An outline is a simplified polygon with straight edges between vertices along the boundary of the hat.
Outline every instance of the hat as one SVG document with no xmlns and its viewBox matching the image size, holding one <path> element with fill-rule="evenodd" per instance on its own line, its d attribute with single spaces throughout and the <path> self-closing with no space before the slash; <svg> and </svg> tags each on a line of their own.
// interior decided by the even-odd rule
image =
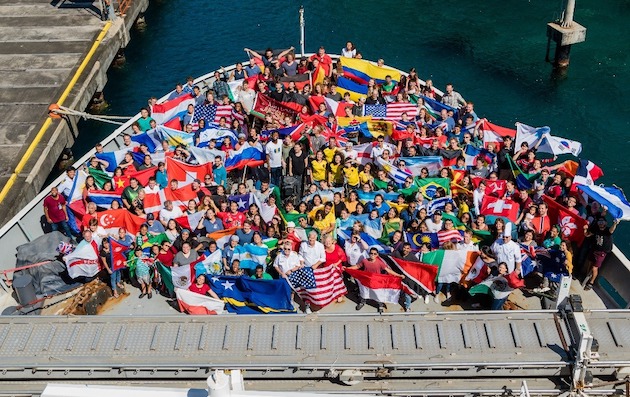
<svg viewBox="0 0 630 397">
<path fill-rule="evenodd" d="M 243 138 L 244 140 L 246 137 L 246 135 L 242 133 L 241 132 L 238 136 L 239 139 Z"/>
<path fill-rule="evenodd" d="M 186 228 L 182 229 L 181 233 L 185 233 L 185 232 L 190 234 L 190 230 Z"/>
<path fill-rule="evenodd" d="M 509 222 L 505 224 L 504 232 L 503 233 L 503 237 L 511 237 L 512 235 L 512 223 Z"/>
<path fill-rule="evenodd" d="M 440 210 L 436 210 L 434 213 L 434 215 L 440 215 L 440 216 L 442 215 L 442 211 Z"/>
<path fill-rule="evenodd" d="M 196 183 L 201 184 L 201 181 L 199 179 L 195 179 L 194 178 L 193 183 Z"/>
<path fill-rule="evenodd" d="M 230 241 L 234 241 L 239 242 L 240 240 L 238 236 L 236 235 L 232 235 L 230 239 Z"/>
<path fill-rule="evenodd" d="M 291 221 L 287 223 L 287 228 L 295 228 L 296 226 L 294 222 L 292 221 Z"/>
<path fill-rule="evenodd" d="M 149 213 L 148 215 L 147 213 L 146 219 L 149 220 L 155 220 L 155 217 L 153 213 Z"/>
</svg>

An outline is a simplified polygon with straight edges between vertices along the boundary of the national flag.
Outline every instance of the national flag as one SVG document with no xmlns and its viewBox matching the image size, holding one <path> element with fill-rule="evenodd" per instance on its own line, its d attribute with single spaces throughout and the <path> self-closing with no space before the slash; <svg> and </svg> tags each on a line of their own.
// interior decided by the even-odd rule
<svg viewBox="0 0 630 397">
<path fill-rule="evenodd" d="M 475 251 L 455 250 L 449 250 L 439 249 L 423 254 L 422 258 L 422 262 L 439 266 L 438 275 L 437 279 L 438 283 L 455 283 L 459 282 L 472 266 L 479 255 L 479 253 Z"/>
<path fill-rule="evenodd" d="M 155 120 L 158 125 L 160 125 L 176 117 L 184 115 L 187 111 L 189 104 L 195 104 L 195 98 L 190 94 L 185 94 L 162 103 L 153 105 L 151 111 L 151 117 Z"/>
<path fill-rule="evenodd" d="M 440 246 L 447 242 L 453 242 L 457 243 L 463 241 L 462 231 L 455 229 L 450 230 L 441 230 L 437 232 L 438 239 Z"/>
<path fill-rule="evenodd" d="M 217 141 L 217 146 L 222 146 L 223 141 L 226 137 L 230 139 L 233 145 L 237 143 L 237 137 L 234 131 L 229 129 L 221 128 L 214 128 L 210 127 L 212 128 L 207 128 L 200 132 L 199 133 L 199 147 L 207 147 L 209 141 Z"/>
<path fill-rule="evenodd" d="M 472 284 L 477 284 L 481 282 L 486 279 L 489 274 L 489 269 L 485 262 L 479 257 L 478 257 L 471 267 L 466 275 L 465 280 L 474 283 Z"/>
<path fill-rule="evenodd" d="M 420 176 L 421 168 L 427 168 L 430 176 L 434 176 L 438 174 L 443 165 L 442 164 L 442 156 L 418 156 L 416 157 L 400 157 L 399 160 L 404 161 L 406 168 L 410 170 L 412 175 L 416 176 Z"/>
<path fill-rule="evenodd" d="M 112 191 L 102 191 L 89 191 L 87 197 L 89 201 L 95 203 L 98 207 L 106 209 L 110 209 L 112 201 L 117 201 L 122 207 L 122 200 L 120 194 Z"/>
<path fill-rule="evenodd" d="M 312 109 L 318 113 L 320 104 L 325 104 L 327 109 L 329 113 L 335 116 L 341 117 L 345 117 L 345 108 L 350 108 L 351 110 L 354 105 L 352 103 L 338 102 L 330 98 L 325 97 L 321 96 L 312 96 L 308 99 Z"/>
<path fill-rule="evenodd" d="M 198 211 L 191 214 L 187 214 L 181 217 L 175 218 L 175 220 L 180 227 L 188 229 L 194 232 L 196 229 L 200 221 L 205 215 L 205 211 Z"/>
<path fill-rule="evenodd" d="M 161 143 L 160 136 L 157 129 L 152 129 L 140 134 L 131 135 L 131 140 L 140 144 L 145 144 L 150 152 L 153 153 L 155 152 L 157 148 L 162 148 Z"/>
<path fill-rule="evenodd" d="M 419 192 L 427 199 L 432 200 L 436 193 L 436 190 L 440 188 L 444 189 L 446 195 L 450 195 L 450 178 L 415 178 L 415 183 L 418 187 Z"/>
<path fill-rule="evenodd" d="M 311 72 L 312 86 L 319 83 L 323 83 L 324 80 L 326 76 L 326 72 L 323 67 L 322 65 L 318 65 L 318 66 L 315 70 Z"/>
<path fill-rule="evenodd" d="M 581 153 L 582 147 L 580 142 L 560 137 L 553 136 L 548 133 L 543 139 L 537 150 L 540 153 L 548 153 L 554 156 L 569 154 L 577 156 Z"/>
<path fill-rule="evenodd" d="M 195 106 L 192 121 L 193 124 L 198 124 L 199 120 L 203 119 L 207 123 L 218 122 L 221 116 L 219 116 L 219 106 L 224 106 L 222 105 L 212 104 L 208 103 L 204 103 Z M 225 113 L 224 109 L 222 109 L 221 114 Z M 231 110 L 230 113 L 231 116 Z"/>
<path fill-rule="evenodd" d="M 511 222 L 515 222 L 518 216 L 519 206 L 512 200 L 508 198 L 504 199 L 499 198 L 491 196 L 486 193 L 482 201 L 482 206 L 479 212 L 483 215 L 487 215 L 498 216 L 509 219 Z"/>
<path fill-rule="evenodd" d="M 174 179 L 180 182 L 179 186 L 184 186 L 190 184 L 196 179 L 203 181 L 206 174 L 212 175 L 212 163 L 206 163 L 198 165 L 191 165 L 169 157 L 166 160 L 167 177 L 169 181 Z"/>
<path fill-rule="evenodd" d="M 194 146 L 194 135 L 163 126 L 157 126 L 155 129 L 156 137 L 161 141 L 166 140 L 171 148 L 174 148 L 179 145 L 182 145 L 186 147 Z"/>
<path fill-rule="evenodd" d="M 511 169 L 513 174 L 515 178 L 515 183 L 518 189 L 523 190 L 530 190 L 533 186 L 532 182 L 539 177 L 539 173 L 532 174 L 524 172 L 520 167 L 510 156 L 506 156 Z"/>
<path fill-rule="evenodd" d="M 298 111 L 293 107 L 300 106 L 295 103 L 285 103 L 277 101 L 261 93 L 258 93 L 255 98 L 254 104 L 250 114 L 258 118 L 264 119 L 269 112 L 276 122 L 284 122 L 285 118 L 288 117 L 292 120 L 294 120 Z"/>
<path fill-rule="evenodd" d="M 276 313 L 284 313 L 295 312 L 291 299 L 291 290 L 289 285 L 284 279 L 274 280 L 258 280 L 245 276 L 240 277 L 224 276 L 213 276 L 210 280 L 210 285 L 213 290 L 226 304 L 227 310 L 232 313 L 245 314 Z"/>
<path fill-rule="evenodd" d="M 603 172 L 601 168 L 595 164 L 588 160 L 582 160 L 581 158 L 577 171 L 573 180 L 573 184 L 588 185 L 593 185 L 596 180 L 603 176 Z"/>
<path fill-rule="evenodd" d="M 174 130 L 182 131 L 182 122 L 180 118 L 176 117 L 163 124 L 164 127 Z"/>
<path fill-rule="evenodd" d="M 446 204 L 449 203 L 453 203 L 452 197 L 449 196 L 445 197 L 435 198 L 428 202 L 426 206 L 427 214 L 432 217 L 434 213 L 439 210 L 443 211 Z"/>
<path fill-rule="evenodd" d="M 477 148 L 470 144 L 465 146 L 464 155 L 466 167 L 475 167 L 477 159 L 481 159 L 487 164 L 492 164 L 496 155 L 484 148 Z"/>
<path fill-rule="evenodd" d="M 407 102 L 393 102 L 393 103 L 369 105 L 364 105 L 364 115 L 366 116 L 371 115 L 373 119 L 382 119 L 393 122 L 401 120 L 404 112 L 413 120 L 417 116 L 418 110 L 417 105 Z"/>
<path fill-rule="evenodd" d="M 96 153 L 93 155 L 99 159 L 109 162 L 105 170 L 108 172 L 113 172 L 117 168 L 119 163 L 123 161 L 126 153 L 130 151 L 126 149 L 122 149 L 120 150 L 100 153 Z"/>
<path fill-rule="evenodd" d="M 246 166 L 253 167 L 257 167 L 264 164 L 264 155 L 262 151 L 255 147 L 249 145 L 249 144 L 245 144 L 238 150 L 232 151 L 230 157 L 226 159 L 225 166 L 226 170 L 229 171 L 236 169 L 242 169 Z"/>
<path fill-rule="evenodd" d="M 237 228 L 231 228 L 217 231 L 207 234 L 208 238 L 216 241 L 218 248 L 223 249 L 228 242 L 231 236 L 235 234 Z"/>
<path fill-rule="evenodd" d="M 239 245 L 235 247 L 233 256 L 231 260 L 238 259 L 240 262 L 240 267 L 243 269 L 253 270 L 259 265 L 266 266 L 268 255 L 269 248 L 267 246 L 261 247 L 247 243 L 249 244 Z"/>
<path fill-rule="evenodd" d="M 285 90 L 288 89 L 290 82 L 294 82 L 297 90 L 302 91 L 304 87 L 308 84 L 313 86 L 310 73 L 306 74 L 297 74 L 293 76 L 283 76 L 278 79 L 283 83 Z M 325 76 L 320 78 L 323 82 Z M 257 75 L 252 78 L 257 79 Z M 232 101 L 235 102 L 237 101 Z"/>
<path fill-rule="evenodd" d="M 340 297 L 345 296 L 347 292 L 341 273 L 338 267 L 330 265 L 328 266 L 323 266 L 313 270 L 316 284 L 315 288 L 308 289 L 301 287 L 294 287 L 295 290 L 305 303 L 323 307 Z"/>
<path fill-rule="evenodd" d="M 360 235 L 361 239 L 367 244 L 369 248 L 375 248 L 381 253 L 387 253 L 392 251 L 392 248 L 383 244 L 375 238 L 364 232 L 361 232 Z M 341 247 L 345 247 L 345 242 L 350 240 L 350 232 L 349 228 L 348 230 L 337 230 L 337 236 L 338 240 Z"/>
<path fill-rule="evenodd" d="M 217 300 L 217 299 L 184 289 L 178 288 L 175 292 L 179 307 L 181 312 L 187 313 L 193 315 L 210 315 L 221 314 L 223 313 L 224 303 L 222 300 Z"/>
<path fill-rule="evenodd" d="M 489 295 L 497 299 L 503 299 L 508 297 L 512 292 L 515 289 L 509 286 L 508 280 L 502 276 L 498 276 L 496 277 L 491 277 L 472 287 L 469 291 L 470 295 L 484 294 Z"/>
<path fill-rule="evenodd" d="M 349 79 L 343 76 L 339 76 L 337 80 L 337 92 L 344 96 L 348 92 L 352 101 L 358 102 L 360 97 L 367 96 L 368 90 L 367 85 L 363 85 Z"/>
<path fill-rule="evenodd" d="M 517 130 L 503 127 L 490 123 L 486 118 L 477 120 L 477 126 L 479 130 L 483 132 L 483 138 L 484 146 L 487 147 L 488 143 L 494 143 L 498 145 L 502 145 L 504 136 L 509 136 L 515 138 Z"/>
<path fill-rule="evenodd" d="M 393 82 L 398 82 L 401 78 L 401 74 L 398 70 L 385 66 L 378 66 L 366 60 L 354 58 L 341 57 L 339 60 L 342 66 L 344 78 L 348 78 L 362 85 L 367 85 L 370 79 L 374 79 L 377 84 L 383 84 L 386 80 L 386 76 L 390 76 Z"/>
<path fill-rule="evenodd" d="M 280 137 L 283 139 L 287 136 L 290 136 L 293 142 L 297 142 L 305 135 L 308 126 L 304 123 L 300 123 L 295 125 L 279 129 L 275 129 L 267 130 L 261 132 L 261 137 L 264 136 L 268 139 L 273 131 L 278 131 Z"/>
<path fill-rule="evenodd" d="M 401 291 L 403 287 L 401 278 L 393 275 L 373 273 L 365 271 L 353 269 L 345 269 L 346 273 L 354 278 L 359 289 L 359 294 L 362 299 L 371 299 L 383 303 L 398 303 Z"/>
<path fill-rule="evenodd" d="M 221 274 L 223 273 L 222 250 L 218 249 L 211 253 L 208 252 L 201 255 L 198 260 L 192 263 L 195 273 L 195 277 L 201 274 L 207 275 L 208 277 L 214 275 Z"/>
<path fill-rule="evenodd" d="M 588 224 L 588 222 L 578 214 L 571 212 L 565 207 L 558 203 L 550 197 L 546 195 L 543 195 L 543 201 L 547 204 L 550 218 L 554 223 L 560 226 L 562 238 L 567 240 L 576 242 L 580 246 L 584 239 L 584 226 Z"/>
<path fill-rule="evenodd" d="M 198 164 L 213 163 L 217 156 L 221 157 L 222 161 L 225 161 L 226 154 L 224 151 L 216 149 L 201 148 L 199 147 L 193 146 L 188 149 L 193 157 L 194 157 Z"/>
<path fill-rule="evenodd" d="M 147 186 L 150 178 L 155 176 L 158 169 L 157 167 L 151 167 L 149 168 L 129 173 L 128 175 L 129 179 L 134 178 L 138 181 L 141 186 Z"/>
<path fill-rule="evenodd" d="M 95 169 L 90 167 L 88 170 L 89 175 L 93 177 L 98 188 L 101 190 L 106 182 L 111 182 L 112 177 L 112 173 L 98 169 Z"/>
<path fill-rule="evenodd" d="M 83 240 L 77 246 L 73 252 L 63 257 L 63 259 L 66 265 L 70 278 L 85 277 L 93 277 L 101 270 L 101 266 L 98 253 L 95 242 L 88 243 L 87 241 Z"/>
<path fill-rule="evenodd" d="M 506 184 L 506 180 L 490 180 L 474 176 L 471 177 L 471 181 L 476 189 L 482 181 L 486 184 L 486 189 L 484 195 L 490 195 L 496 197 L 503 197 L 507 189 Z"/>
<path fill-rule="evenodd" d="M 412 177 L 411 174 L 396 167 L 389 162 L 380 157 L 375 158 L 375 163 L 388 173 L 389 177 L 396 183 L 402 185 L 408 177 Z"/>
<path fill-rule="evenodd" d="M 191 284 L 195 281 L 196 277 L 194 266 L 189 264 L 189 265 L 178 266 L 170 268 L 171 274 L 171 281 L 173 286 L 175 290 L 180 289 L 188 290 Z"/>
<path fill-rule="evenodd" d="M 374 191 L 370 192 L 364 192 L 360 189 L 357 193 L 361 201 L 365 202 L 370 201 L 374 201 L 375 195 L 379 194 L 383 196 L 384 200 L 388 201 L 392 201 L 397 200 L 399 193 L 395 192 L 387 192 L 383 190 Z"/>
<path fill-rule="evenodd" d="M 457 119 L 457 115 L 458 111 L 457 109 L 433 99 L 426 96 L 420 96 L 423 98 L 424 106 L 425 110 L 434 118 L 441 119 L 441 111 L 444 109 L 448 111 L 454 111 L 454 118 Z"/>
<path fill-rule="evenodd" d="M 149 255 L 150 253 L 150 249 L 153 245 L 157 245 L 160 246 L 165 242 L 169 241 L 168 237 L 165 233 L 161 233 L 156 235 L 150 234 L 148 235 L 146 241 L 143 242 L 141 246 L 142 247 L 145 254 Z"/>
<path fill-rule="evenodd" d="M 128 175 L 124 175 L 118 176 L 116 176 L 112 177 L 112 183 L 114 190 L 114 192 L 120 195 L 126 187 L 130 185 L 130 179 Z"/>
<path fill-rule="evenodd" d="M 112 271 L 116 271 L 122 269 L 126 267 L 127 259 L 127 254 L 130 248 L 129 246 L 116 240 L 111 237 L 108 237 L 110 245 L 110 256 Z"/>
<path fill-rule="evenodd" d="M 249 210 L 250 205 L 255 203 L 259 206 L 260 202 L 257 202 L 256 196 L 253 192 L 240 195 L 232 195 L 228 197 L 228 200 L 237 203 L 239 212 L 245 212 Z"/>
<path fill-rule="evenodd" d="M 134 235 L 138 233 L 141 225 L 145 223 L 145 219 L 132 214 L 125 209 L 117 209 L 111 210 L 112 209 L 104 211 L 98 213 L 98 217 L 99 225 L 105 229 L 117 232 L 119 228 L 124 228 L 129 233 Z"/>
<path fill-rule="evenodd" d="M 412 250 L 416 251 L 420 250 L 422 244 L 429 243 L 432 249 L 439 248 L 440 244 L 437 233 L 412 233 L 406 232 L 406 241 L 410 243 Z"/>
<path fill-rule="evenodd" d="M 550 134 L 550 129 L 548 126 L 540 127 L 534 127 L 524 124 L 516 122 L 516 128 L 515 147 L 520 149 L 522 143 L 527 143 L 529 148 L 533 149 L 536 143 L 546 135 Z"/>
<path fill-rule="evenodd" d="M 408 288 L 405 289 L 413 291 L 417 295 L 423 294 L 424 291 L 432 293 L 431 292 L 435 291 L 436 286 L 435 282 L 438 274 L 438 267 L 433 265 L 417 262 L 402 260 L 389 255 L 381 255 L 381 257 L 390 267 L 393 270 L 400 274 L 404 274 L 406 278 L 402 280 L 402 284 Z"/>
</svg>

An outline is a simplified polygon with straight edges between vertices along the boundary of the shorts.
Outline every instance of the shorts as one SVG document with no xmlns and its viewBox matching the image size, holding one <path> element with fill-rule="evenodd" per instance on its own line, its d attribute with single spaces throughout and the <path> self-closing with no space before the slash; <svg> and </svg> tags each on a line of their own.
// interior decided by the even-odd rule
<svg viewBox="0 0 630 397">
<path fill-rule="evenodd" d="M 601 267 L 607 255 L 607 253 L 602 251 L 594 251 L 591 255 L 592 266 L 597 268 Z"/>
<path fill-rule="evenodd" d="M 137 281 L 141 284 L 148 285 L 151 283 L 150 276 L 151 275 L 147 274 L 145 275 L 137 275 L 136 277 Z"/>
</svg>

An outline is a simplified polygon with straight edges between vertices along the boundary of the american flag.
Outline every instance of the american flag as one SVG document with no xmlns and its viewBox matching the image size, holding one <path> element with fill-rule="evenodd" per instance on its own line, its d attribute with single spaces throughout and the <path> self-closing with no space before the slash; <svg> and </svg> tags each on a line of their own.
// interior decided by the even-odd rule
<svg viewBox="0 0 630 397">
<path fill-rule="evenodd" d="M 298 288 L 311 289 L 316 288 L 316 283 L 313 270 L 311 267 L 306 267 L 298 270 L 289 274 L 288 278 L 291 284 L 294 288 Z"/>
<path fill-rule="evenodd" d="M 406 112 L 410 119 L 414 119 L 417 115 L 418 110 L 417 105 L 407 102 L 396 102 L 394 103 L 389 103 L 385 105 L 380 104 L 372 105 L 365 105 L 364 110 L 364 115 L 366 116 L 370 115 L 376 119 L 383 119 L 389 121 L 396 121 L 401 120 L 402 114 Z"/>
<path fill-rule="evenodd" d="M 455 242 L 459 242 L 463 241 L 463 238 L 459 230 L 455 229 L 451 229 L 453 230 L 442 230 L 438 231 L 437 235 L 440 246 L 444 244 L 444 243 L 448 241 Z"/>
<path fill-rule="evenodd" d="M 227 122 L 231 122 L 232 118 L 232 105 L 219 105 L 203 104 L 195 106 L 193 115 L 192 124 L 197 125 L 200 119 L 204 119 L 206 123 L 211 122 L 219 123 L 221 117 L 225 117 Z"/>
<path fill-rule="evenodd" d="M 293 285 L 290 274 L 289 277 L 292 287 L 304 301 L 305 303 L 323 307 L 329 304 L 338 298 L 346 295 L 347 291 L 340 270 L 335 266 L 326 266 L 315 269 L 311 269 L 315 282 L 315 288 L 305 288 L 311 285 L 306 284 L 308 276 L 295 282 L 297 285 Z"/>
</svg>

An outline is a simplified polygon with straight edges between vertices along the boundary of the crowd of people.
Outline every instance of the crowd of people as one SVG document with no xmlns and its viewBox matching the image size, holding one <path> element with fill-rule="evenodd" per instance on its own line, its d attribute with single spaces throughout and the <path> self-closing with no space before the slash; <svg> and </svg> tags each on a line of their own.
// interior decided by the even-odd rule
<svg viewBox="0 0 630 397">
<path fill-rule="evenodd" d="M 410 311 L 412 299 L 449 301 L 466 296 L 466 290 L 473 285 L 497 278 L 523 279 L 522 263 L 528 254 L 535 261 L 537 246 L 554 251 L 562 273 L 586 277 L 585 289 L 592 288 L 603 260 L 612 249 L 612 235 L 617 225 L 597 203 L 587 203 L 573 188 L 572 176 L 551 165 L 526 143 L 515 149 L 512 136 L 502 136 L 502 144 L 486 144 L 473 103 L 465 100 L 449 83 L 441 96 L 429 80 L 421 81 L 413 68 L 398 81 L 369 79 L 366 94 L 354 101 L 338 92 L 337 79 L 344 75 L 343 60 L 333 61 L 322 46 L 314 56 L 296 59 L 291 48 L 283 52 L 246 50 L 253 60 L 247 67 L 239 63 L 229 75 L 220 69 L 205 93 L 191 79 L 176 88 L 169 99 L 192 93 L 196 105 L 230 104 L 233 108 L 232 116 L 219 119 L 218 128 L 233 130 L 238 142 L 227 139 L 209 142 L 209 148 L 224 152 L 213 159 L 212 172 L 190 183 L 196 197 L 185 203 L 164 202 L 161 210 L 149 212 L 144 197 L 161 189 L 179 189 L 184 182 L 170 179 L 164 162 L 160 162 L 144 187 L 135 177 L 120 185 L 124 175 L 154 167 L 156 153 L 190 163 L 197 162 L 187 146 L 170 147 L 167 141 L 153 153 L 130 138 L 158 126 L 151 116 L 154 97 L 121 143 L 130 153 L 118 164 L 110 180 L 99 185 L 93 176 L 87 176 L 83 197 L 86 213 L 77 222 L 82 234 L 72 231 L 67 201 L 77 170 L 68 169 L 65 181 L 44 200 L 45 215 L 52 228 L 74 238 L 87 240 L 98 248 L 104 274 L 116 298 L 120 292 L 123 271 L 112 271 L 110 237 L 130 247 L 130 267 L 144 297 L 151 298 L 155 288 L 161 289 L 155 263 L 168 267 L 186 266 L 219 250 L 221 259 L 215 273 L 260 279 L 285 278 L 302 267 L 336 267 L 341 274 L 346 268 L 399 277 L 404 281 L 408 276 L 389 267 L 385 256 L 422 264 L 424 256 L 436 250 L 477 251 L 483 264 L 474 271 L 484 275 L 463 283 L 436 283 L 435 290 L 403 294 L 400 305 Z M 349 133 L 339 126 L 336 116 L 328 106 L 309 108 L 311 96 L 346 104 L 345 117 L 363 116 L 365 106 L 403 102 L 416 105 L 416 111 L 401 114 L 400 120 L 390 121 L 400 135 Z M 258 92 L 281 102 L 287 93 L 307 105 L 295 118 L 279 119 L 268 113 L 261 119 L 248 114 Z M 565 240 L 558 219 L 549 218 L 546 196 L 586 220 L 584 244 Z M 97 221 L 101 210 L 123 208 L 145 220 L 136 236 L 123 228 L 109 235 Z M 270 238 L 279 240 L 266 259 L 253 269 L 244 269 L 231 256 L 238 245 L 251 244 L 262 246 Z M 245 146 L 257 148 L 264 153 L 264 164 L 248 172 L 241 169 L 226 171 L 225 164 L 233 152 Z M 519 207 L 516 219 L 486 216 L 482 210 L 485 196 L 509 200 Z M 182 118 L 181 130 L 194 136 L 197 144 L 201 132 L 216 120 L 199 120 L 193 125 L 191 112 Z M 439 170 L 427 167 L 416 170 L 399 158 L 414 158 L 440 155 L 444 161 Z M 120 192 L 120 199 L 104 207 L 90 201 L 90 191 Z M 527 276 L 537 278 L 535 291 L 544 293 L 553 288 L 554 281 L 537 268 Z M 325 73 L 322 81 L 301 85 L 285 79 L 318 71 Z M 534 176 L 530 187 L 519 187 L 510 162 Z M 189 289 L 218 298 L 209 286 L 205 275 L 200 275 Z M 488 155 L 476 157 L 472 166 L 466 164 L 466 146 L 487 149 Z M 232 228 L 236 230 L 225 246 L 217 246 L 212 233 Z M 105 170 L 109 164 L 94 156 L 82 170 Z M 183 227 L 176 219 L 202 212 L 199 224 Z M 439 114 L 432 114 L 425 105 L 426 97 L 446 105 Z M 300 135 L 281 136 L 280 129 L 306 123 Z M 361 55 L 349 41 L 342 51 L 343 56 L 361 59 Z M 230 198 L 250 193 L 256 201 L 245 206 Z M 448 182 L 427 192 L 422 181 L 437 179 Z M 243 80 L 237 98 L 231 98 L 229 82 Z M 500 180 L 506 181 L 503 191 L 489 191 L 488 184 Z M 500 295 L 487 306 L 499 310 L 507 297 Z M 143 251 L 143 245 L 159 234 L 167 237 Z M 143 153 L 145 161 L 139 164 L 131 152 Z M 409 237 L 437 235 L 437 241 Z M 366 301 L 360 298 L 355 309 L 361 310 Z M 247 83 L 256 75 L 255 89 Z M 368 149 L 355 149 L 368 143 Z"/>
</svg>

